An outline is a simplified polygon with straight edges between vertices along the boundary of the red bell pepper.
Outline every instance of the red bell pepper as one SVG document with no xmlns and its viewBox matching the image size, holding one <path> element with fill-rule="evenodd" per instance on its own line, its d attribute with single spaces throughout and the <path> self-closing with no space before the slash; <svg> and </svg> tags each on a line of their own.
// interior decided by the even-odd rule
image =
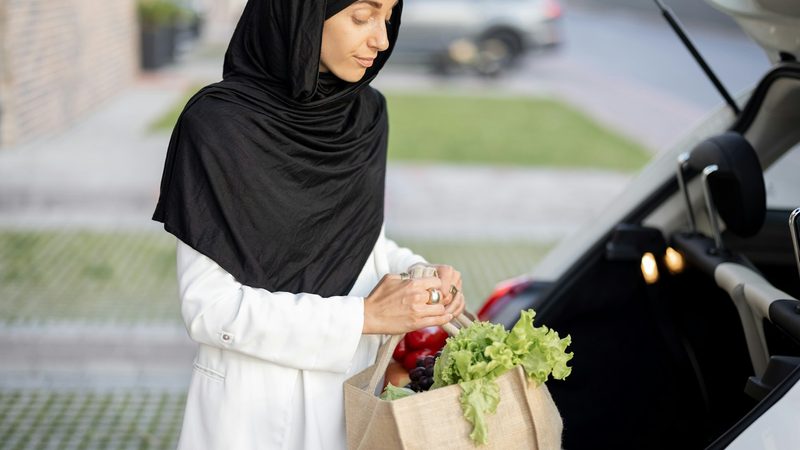
<svg viewBox="0 0 800 450">
<path fill-rule="evenodd" d="M 428 327 L 408 333 L 404 339 L 407 349 L 412 350 L 427 349 L 431 349 L 434 353 L 440 350 L 445 344 L 448 334 L 441 327 L 435 326 L 433 327 Z"/>
<path fill-rule="evenodd" d="M 405 338 L 400 340 L 394 351 L 392 356 L 395 361 L 402 362 L 404 357 L 408 351 L 406 345 Z"/>
</svg>

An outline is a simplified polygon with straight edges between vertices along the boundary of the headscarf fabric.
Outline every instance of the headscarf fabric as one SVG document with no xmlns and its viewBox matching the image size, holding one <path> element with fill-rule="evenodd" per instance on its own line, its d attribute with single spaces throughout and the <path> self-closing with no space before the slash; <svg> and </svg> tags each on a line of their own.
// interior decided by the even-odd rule
<svg viewBox="0 0 800 450">
<path fill-rule="evenodd" d="M 178 120 L 169 143 L 154 220 L 162 222 L 166 230 L 211 259 L 245 285 L 274 291 L 315 293 L 324 296 L 345 295 L 351 290 L 379 235 L 383 220 L 384 190 L 388 127 L 385 99 L 368 85 L 387 61 L 397 39 L 402 1 L 393 8 L 391 24 L 386 24 L 390 47 L 381 53 L 359 82 L 351 84 L 319 70 L 323 22 L 354 2 L 350 1 L 249 0 L 239 21 L 225 56 L 223 80 L 202 89 L 189 100 Z"/>
</svg>

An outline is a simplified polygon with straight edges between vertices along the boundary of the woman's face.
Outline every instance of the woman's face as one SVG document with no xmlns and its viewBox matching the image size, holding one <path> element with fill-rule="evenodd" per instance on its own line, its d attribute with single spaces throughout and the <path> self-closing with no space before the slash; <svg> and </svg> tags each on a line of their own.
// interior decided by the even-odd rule
<svg viewBox="0 0 800 450">
<path fill-rule="evenodd" d="M 322 36 L 320 60 L 320 72 L 331 72 L 339 78 L 349 82 L 357 82 L 363 77 L 367 69 L 372 66 L 374 60 L 380 51 L 386 50 L 389 46 L 389 42 L 387 34 L 387 23 L 390 19 L 392 9 L 397 2 L 393 0 L 359 0 L 325 21 Z"/>
</svg>

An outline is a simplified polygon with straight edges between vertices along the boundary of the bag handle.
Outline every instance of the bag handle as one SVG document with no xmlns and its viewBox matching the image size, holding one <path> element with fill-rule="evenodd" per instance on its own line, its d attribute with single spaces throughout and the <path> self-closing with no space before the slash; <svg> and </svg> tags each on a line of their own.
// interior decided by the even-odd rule
<svg viewBox="0 0 800 450">
<path fill-rule="evenodd" d="M 391 338 L 380 347 L 376 361 L 374 370 L 367 388 L 367 392 L 372 392 L 377 396 L 381 394 L 377 391 L 379 382 L 384 375 L 390 361 L 393 353 L 400 340 L 404 338 L 404 334 L 392 335 Z M 459 326 L 464 327 L 468 326 L 472 324 L 472 320 L 462 313 L 455 317 L 453 321 L 445 324 L 441 327 L 450 335 L 453 336 L 459 332 Z"/>
</svg>

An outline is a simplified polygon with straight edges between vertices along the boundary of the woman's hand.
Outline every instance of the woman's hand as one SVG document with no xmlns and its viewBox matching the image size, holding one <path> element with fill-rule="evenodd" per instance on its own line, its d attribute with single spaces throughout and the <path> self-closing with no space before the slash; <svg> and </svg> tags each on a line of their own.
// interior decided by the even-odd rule
<svg viewBox="0 0 800 450">
<path fill-rule="evenodd" d="M 421 265 L 435 268 L 437 272 L 438 277 L 442 282 L 442 286 L 440 290 L 442 295 L 442 299 L 441 303 L 446 306 L 446 312 L 453 314 L 454 317 L 462 313 L 465 307 L 465 299 L 462 290 L 462 284 L 461 273 L 450 265 L 417 263 Z M 453 293 L 455 290 L 455 296 Z"/>
<path fill-rule="evenodd" d="M 463 312 L 465 305 L 465 301 L 462 290 L 462 284 L 461 273 L 450 265 L 434 265 L 437 271 L 439 279 L 442 281 L 443 304 L 447 307 L 447 311 L 456 316 Z"/>
<path fill-rule="evenodd" d="M 395 274 L 389 274 L 384 276 L 374 289 L 366 298 L 364 304 L 364 315 L 363 334 L 400 334 L 431 326 L 440 326 L 452 320 L 454 312 L 446 310 L 444 303 L 429 306 L 430 294 L 429 289 L 437 289 L 442 290 L 442 281 L 435 277 L 402 280 L 400 276 Z"/>
</svg>

